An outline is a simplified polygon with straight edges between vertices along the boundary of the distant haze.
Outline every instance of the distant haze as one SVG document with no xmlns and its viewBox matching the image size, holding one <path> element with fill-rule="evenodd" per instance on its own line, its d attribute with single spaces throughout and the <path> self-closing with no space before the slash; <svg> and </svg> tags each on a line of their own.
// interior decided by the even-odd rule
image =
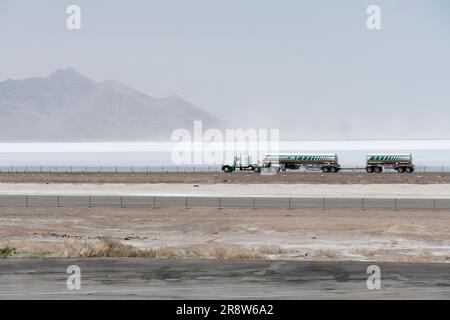
<svg viewBox="0 0 450 320">
<path fill-rule="evenodd" d="M 207 0 L 55 1 L 0 0 L 0 82 L 0 109 L 0 140 L 16 139 L 73 140 L 117 139 L 126 140 L 168 137 L 173 127 L 192 128 L 192 119 L 203 120 L 212 126 L 267 128 L 280 128 L 281 139 L 450 139 L 450 2 L 446 0 L 347 0 L 343 1 L 325 0 L 233 0 L 211 1 Z M 66 7 L 71 4 L 80 5 L 82 12 L 82 30 L 69 32 L 66 27 Z M 381 8 L 382 30 L 370 32 L 366 26 L 366 8 L 374 3 Z M 71 83 L 58 80 L 61 74 L 47 80 L 48 75 L 73 67 L 85 81 Z M 30 90 L 34 84 L 42 84 L 45 90 Z M 11 83 L 6 79 L 29 79 Z"/>
<path fill-rule="evenodd" d="M 70 68 L 63 70 L 59 70 L 45 78 L 33 78 L 22 80 L 8 80 L 0 84 L 0 141 L 73 141 L 118 140 L 142 140 L 169 139 L 172 131 L 178 128 L 190 128 L 195 120 L 202 119 L 205 127 L 223 128 L 225 123 L 175 95 L 163 98 L 155 98 L 143 94 L 114 81 L 102 82 L 95 82 Z"/>
</svg>

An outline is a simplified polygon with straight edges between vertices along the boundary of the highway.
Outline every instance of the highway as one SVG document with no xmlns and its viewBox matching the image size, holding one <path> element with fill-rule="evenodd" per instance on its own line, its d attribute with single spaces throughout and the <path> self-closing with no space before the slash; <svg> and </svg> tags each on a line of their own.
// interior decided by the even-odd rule
<svg viewBox="0 0 450 320">
<path fill-rule="evenodd" d="M 435 210 L 450 210 L 450 199 L 428 199 L 358 198 L 308 198 L 274 197 L 207 197 L 185 196 L 104 196 L 40 195 L 0 195 L 0 206 L 13 207 L 102 207 L 133 208 L 140 207 L 149 208 L 182 207 L 186 208 L 197 207 L 222 208 L 273 208 L 296 209 L 412 209 Z"/>
<path fill-rule="evenodd" d="M 151 208 L 178 207 L 241 208 L 273 208 L 296 209 L 412 209 L 435 210 L 450 210 L 450 199 L 420 199 L 411 198 L 407 199 L 401 198 L 319 198 L 263 197 L 251 197 L 247 196 L 239 197 L 209 197 L 187 196 L 121 196 L 117 195 L 109 196 L 63 195 L 0 195 L 0 206 L 15 207 L 106 207 L 129 208 L 138 207 Z"/>
<path fill-rule="evenodd" d="M 450 299 L 450 264 L 426 264 L 376 263 L 381 269 L 381 289 L 367 289 L 367 267 L 373 263 L 366 262 L 316 262 L 272 261 L 230 261 L 208 260 L 157 260 L 138 258 L 113 258 L 63 259 L 0 259 L 0 299 L 407 299 Z M 66 283 L 69 274 L 65 272 L 71 264 L 80 267 L 80 289 L 68 290 Z"/>
</svg>

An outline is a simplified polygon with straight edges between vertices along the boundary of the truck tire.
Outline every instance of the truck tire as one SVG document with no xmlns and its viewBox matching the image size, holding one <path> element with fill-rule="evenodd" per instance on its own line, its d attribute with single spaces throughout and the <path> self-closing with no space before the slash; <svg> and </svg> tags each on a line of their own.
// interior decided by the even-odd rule
<svg viewBox="0 0 450 320">
<path fill-rule="evenodd" d="M 398 167 L 397 170 L 398 173 L 404 173 L 405 171 L 403 167 Z"/>
<path fill-rule="evenodd" d="M 331 168 L 330 166 L 330 172 L 332 173 L 336 173 L 338 171 L 336 167 L 332 166 Z"/>
<path fill-rule="evenodd" d="M 411 173 L 415 170 L 411 167 L 406 167 L 405 169 L 406 173 Z"/>
<path fill-rule="evenodd" d="M 261 170 L 261 168 L 259 167 L 254 167 L 253 170 L 257 173 L 259 173 Z"/>
<path fill-rule="evenodd" d="M 381 167 L 375 167 L 374 169 L 375 173 L 381 173 L 383 170 L 383 168 Z"/>
<path fill-rule="evenodd" d="M 323 166 L 322 169 L 323 172 L 326 173 L 330 172 L 330 167 L 326 166 Z"/>
<path fill-rule="evenodd" d="M 374 170 L 374 168 L 372 167 L 366 167 L 366 172 L 368 173 L 372 173 Z"/>
<path fill-rule="evenodd" d="M 231 167 L 227 166 L 225 166 L 221 169 L 226 173 L 228 173 L 232 172 L 232 171 Z"/>
</svg>

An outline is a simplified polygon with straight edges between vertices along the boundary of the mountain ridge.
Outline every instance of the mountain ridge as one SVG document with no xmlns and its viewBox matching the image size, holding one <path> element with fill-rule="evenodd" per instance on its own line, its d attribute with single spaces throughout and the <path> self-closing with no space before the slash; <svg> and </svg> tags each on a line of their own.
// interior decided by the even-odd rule
<svg viewBox="0 0 450 320">
<path fill-rule="evenodd" d="M 172 131 L 178 128 L 192 129 L 194 120 L 202 120 L 205 128 L 223 128 L 226 123 L 177 95 L 159 98 L 153 97 L 126 86 L 114 80 L 97 82 L 79 73 L 72 68 L 58 70 L 46 77 L 35 77 L 18 80 L 7 79 L 0 84 L 0 141 L 52 141 L 107 140 L 138 140 L 169 139 Z"/>
</svg>

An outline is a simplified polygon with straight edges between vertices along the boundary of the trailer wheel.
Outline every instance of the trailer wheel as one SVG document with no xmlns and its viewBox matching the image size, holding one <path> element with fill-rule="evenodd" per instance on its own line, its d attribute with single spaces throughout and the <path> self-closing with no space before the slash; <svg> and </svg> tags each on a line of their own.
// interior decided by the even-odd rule
<svg viewBox="0 0 450 320">
<path fill-rule="evenodd" d="M 374 168 L 375 172 L 376 173 L 381 173 L 383 171 L 382 167 L 376 167 Z"/>
<path fill-rule="evenodd" d="M 398 167 L 397 170 L 398 173 L 403 173 L 405 171 L 403 167 Z"/>
<path fill-rule="evenodd" d="M 411 173 L 415 170 L 411 167 L 406 167 L 405 170 L 407 173 Z"/>
<path fill-rule="evenodd" d="M 336 173 L 337 172 L 337 168 L 333 166 L 331 167 L 330 168 L 331 173 Z"/>
<path fill-rule="evenodd" d="M 262 170 L 261 169 L 260 167 L 254 167 L 253 171 L 254 170 L 257 174 L 258 173 Z"/>
<path fill-rule="evenodd" d="M 374 170 L 374 168 L 372 167 L 366 167 L 366 172 L 368 173 L 372 173 Z"/>
<path fill-rule="evenodd" d="M 325 174 L 326 173 L 330 172 L 330 167 L 326 166 L 324 166 L 323 168 L 322 166 L 322 170 Z"/>
</svg>

